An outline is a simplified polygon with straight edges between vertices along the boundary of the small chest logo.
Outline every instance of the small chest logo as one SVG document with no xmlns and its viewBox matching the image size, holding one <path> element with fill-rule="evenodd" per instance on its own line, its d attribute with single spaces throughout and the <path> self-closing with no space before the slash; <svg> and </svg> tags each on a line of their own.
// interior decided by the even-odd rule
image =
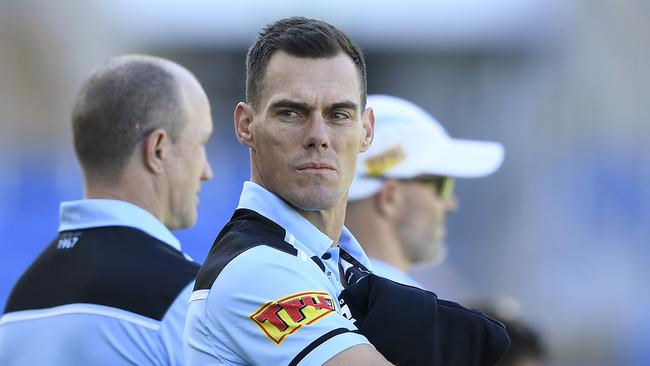
<svg viewBox="0 0 650 366">
<path fill-rule="evenodd" d="M 57 247 L 58 250 L 64 250 L 71 249 L 75 246 L 79 239 L 82 234 L 81 232 L 68 232 L 61 234 L 61 235 L 58 242 Z"/>
<path fill-rule="evenodd" d="M 250 315 L 250 319 L 258 326 L 263 333 L 277 345 L 280 345 L 286 337 L 306 325 L 312 324 L 329 315 L 334 313 L 336 305 L 327 292 L 305 292 L 303 293 L 294 294 L 278 300 L 266 303 L 256 311 Z"/>
</svg>

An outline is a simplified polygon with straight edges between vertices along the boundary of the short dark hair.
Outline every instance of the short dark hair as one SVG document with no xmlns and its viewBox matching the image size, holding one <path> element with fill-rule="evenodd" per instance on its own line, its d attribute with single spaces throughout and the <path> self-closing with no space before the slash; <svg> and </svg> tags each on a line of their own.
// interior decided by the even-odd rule
<svg viewBox="0 0 650 366">
<path fill-rule="evenodd" d="M 152 131 L 158 128 L 164 128 L 174 141 L 179 135 L 180 126 L 176 121 L 180 112 L 180 88 L 176 78 L 165 64 L 169 61 L 147 56 L 120 56 L 109 60 L 92 72 L 82 87 L 74 106 L 72 116 L 73 137 L 76 154 L 85 173 L 91 176 L 99 176 L 110 181 L 119 179 L 127 161 L 140 141 Z"/>
<path fill-rule="evenodd" d="M 264 28 L 255 42 L 248 50 L 247 59 L 246 101 L 256 110 L 259 106 L 259 99 L 267 66 L 273 54 L 277 51 L 283 51 L 293 56 L 311 58 L 324 58 L 335 57 L 342 51 L 351 58 L 358 68 L 361 87 L 361 105 L 365 107 L 367 92 L 366 67 L 362 51 L 351 39 L 346 33 L 323 21 L 301 17 L 289 17 L 277 21 L 268 25 Z"/>
</svg>

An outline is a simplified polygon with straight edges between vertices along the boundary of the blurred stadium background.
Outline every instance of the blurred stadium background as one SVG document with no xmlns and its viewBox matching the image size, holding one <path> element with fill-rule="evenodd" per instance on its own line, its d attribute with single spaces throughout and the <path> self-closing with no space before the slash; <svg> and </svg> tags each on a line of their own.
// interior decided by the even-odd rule
<svg viewBox="0 0 650 366">
<path fill-rule="evenodd" d="M 504 296 L 517 299 L 524 319 L 540 331 L 551 351 L 547 365 L 650 365 L 650 289 L 647 283 L 650 273 L 650 126 L 648 111 L 650 100 L 650 2 L 639 0 L 528 0 L 342 1 L 311 2 L 286 0 L 266 2 L 75 0 L 64 1 L 0 1 L 0 305 L 4 303 L 15 280 L 56 233 L 59 201 L 82 197 L 81 175 L 74 156 L 68 117 L 73 99 L 87 71 L 111 55 L 134 52 L 161 55 L 187 66 L 203 82 L 212 103 L 216 131 L 208 147 L 216 178 L 202 189 L 198 226 L 178 233 L 184 247 L 198 262 L 204 259 L 215 235 L 236 206 L 241 184 L 249 176 L 248 153 L 234 138 L 231 113 L 236 102 L 244 99 L 244 51 L 264 25 L 283 16 L 298 15 L 320 18 L 347 30 L 367 54 L 369 92 L 391 94 L 410 99 L 433 113 L 455 137 L 501 141 L 506 146 L 506 160 L 500 171 L 487 178 L 457 182 L 460 210 L 449 218 L 449 258 L 442 266 L 417 268 L 415 277 L 444 297 L 467 302 Z M 75 268 L 60 268 L 74 277 Z"/>
</svg>

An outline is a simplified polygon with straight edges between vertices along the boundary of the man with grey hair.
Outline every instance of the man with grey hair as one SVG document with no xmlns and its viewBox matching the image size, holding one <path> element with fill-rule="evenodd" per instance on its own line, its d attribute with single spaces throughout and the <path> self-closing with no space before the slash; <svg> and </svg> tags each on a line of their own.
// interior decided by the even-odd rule
<svg viewBox="0 0 650 366">
<path fill-rule="evenodd" d="M 170 231 L 191 226 L 196 222 L 197 195 L 202 182 L 211 179 L 212 173 L 204 148 L 213 130 L 209 101 L 200 84 L 188 70 L 170 61 L 150 56 L 129 55 L 112 58 L 92 72 L 85 82 L 77 98 L 72 115 L 74 146 L 84 176 L 84 199 L 61 203 L 59 233 L 32 264 L 15 285 L 0 320 L 0 365 L 177 365 L 183 363 L 182 335 L 188 300 L 199 266 L 182 251 L 179 241 Z"/>
<path fill-rule="evenodd" d="M 374 141 L 371 148 L 359 156 L 355 178 L 350 188 L 346 216 L 346 225 L 355 235 L 370 258 L 376 273 L 398 282 L 415 286 L 421 286 L 405 273 L 415 263 L 438 262 L 443 259 L 446 251 L 445 242 L 446 216 L 457 208 L 456 198 L 453 194 L 454 178 L 466 178 L 487 176 L 497 170 L 502 162 L 504 154 L 503 145 L 495 142 L 453 139 L 431 115 L 413 103 L 396 97 L 381 95 L 369 95 L 368 104 L 374 111 L 376 120 Z"/>
</svg>

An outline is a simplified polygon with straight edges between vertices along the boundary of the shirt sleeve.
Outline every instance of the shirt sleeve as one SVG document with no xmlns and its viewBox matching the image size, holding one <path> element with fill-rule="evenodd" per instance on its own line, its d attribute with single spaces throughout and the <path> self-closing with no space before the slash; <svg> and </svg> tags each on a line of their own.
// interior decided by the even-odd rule
<svg viewBox="0 0 650 366">
<path fill-rule="evenodd" d="M 279 365 L 307 365 L 322 364 L 337 354 L 352 346 L 369 342 L 365 337 L 357 333 L 353 323 L 341 315 L 335 288 L 320 269 L 309 258 L 305 260 L 266 246 L 262 245 L 250 249 L 236 257 L 223 269 L 207 296 L 205 320 L 209 336 L 216 352 L 227 352 L 232 354 L 223 356 L 234 361 L 254 365 L 270 364 Z"/>
<path fill-rule="evenodd" d="M 161 352 L 163 353 L 161 365 L 184 365 L 183 346 L 183 332 L 185 324 L 185 320 L 187 313 L 189 300 L 194 284 L 194 280 L 181 291 L 168 310 L 161 322 L 160 335 L 162 346 Z"/>
</svg>

